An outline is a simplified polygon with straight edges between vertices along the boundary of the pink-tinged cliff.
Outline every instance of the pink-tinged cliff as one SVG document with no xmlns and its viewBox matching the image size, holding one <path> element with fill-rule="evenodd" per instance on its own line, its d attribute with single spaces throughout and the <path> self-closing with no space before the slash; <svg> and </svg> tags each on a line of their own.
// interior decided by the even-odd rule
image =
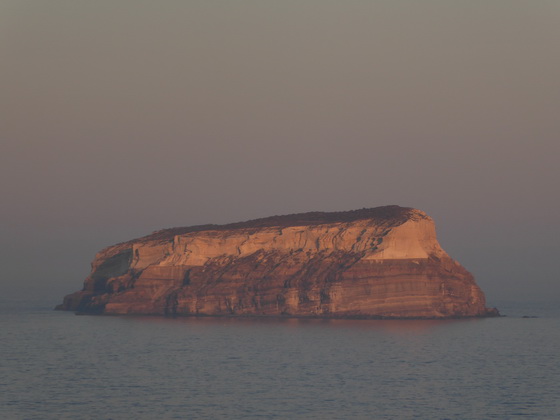
<svg viewBox="0 0 560 420">
<path fill-rule="evenodd" d="M 383 318 L 433 318 L 495 316 L 498 310 L 486 308 L 484 295 L 468 271 L 447 255 L 437 242 L 434 223 L 423 211 L 395 206 L 377 208 L 335 213 L 310 213 L 273 217 L 221 226 L 210 225 L 162 230 L 145 237 L 108 247 L 98 253 L 93 261 L 91 275 L 85 280 L 83 290 L 68 295 L 57 309 L 100 314 L 136 314 L 173 316 L 210 315 Z"/>
</svg>

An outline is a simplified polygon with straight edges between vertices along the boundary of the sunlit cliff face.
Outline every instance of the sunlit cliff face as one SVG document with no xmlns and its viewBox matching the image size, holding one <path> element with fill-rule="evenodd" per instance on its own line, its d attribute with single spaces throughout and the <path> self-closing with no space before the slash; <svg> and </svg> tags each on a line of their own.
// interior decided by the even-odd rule
<svg viewBox="0 0 560 420">
<path fill-rule="evenodd" d="M 484 296 L 469 273 L 443 251 L 437 241 L 433 221 L 422 211 L 391 206 L 361 212 L 313 215 L 316 219 L 294 215 L 269 221 L 265 219 L 234 225 L 183 232 L 157 232 L 148 237 L 107 248 L 97 255 L 83 291 L 67 296 L 61 309 L 121 314 L 208 315 L 246 315 L 338 317 L 434 318 L 489 315 Z"/>
</svg>

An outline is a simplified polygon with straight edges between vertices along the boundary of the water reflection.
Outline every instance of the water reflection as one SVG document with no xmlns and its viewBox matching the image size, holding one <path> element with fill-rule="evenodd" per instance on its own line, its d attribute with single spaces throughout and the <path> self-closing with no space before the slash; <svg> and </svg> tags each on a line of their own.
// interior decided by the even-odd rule
<svg viewBox="0 0 560 420">
<path fill-rule="evenodd" d="M 91 418 L 311 418 L 331 419 L 460 418 L 498 419 L 519 417 L 552 419 L 559 418 L 558 402 L 560 369 L 557 356 L 560 339 L 559 318 L 522 319 L 513 317 L 453 320 L 370 320 L 196 317 L 188 318 L 75 316 L 71 313 L 50 310 L 0 317 L 3 336 L 0 351 L 2 378 L 0 382 L 0 418 L 83 418 L 85 412 Z"/>
<path fill-rule="evenodd" d="M 275 317 L 180 317 L 175 318 L 153 317 L 130 316 L 123 319 L 135 322 L 169 325 L 184 325 L 192 327 L 221 327 L 226 326 L 238 328 L 251 328 L 260 327 L 273 328 L 278 327 L 298 329 L 311 327 L 316 328 L 331 328 L 339 330 L 362 330 L 383 332 L 393 334 L 424 334 L 439 329 L 465 323 L 482 322 L 483 319 L 474 318 L 438 320 L 432 319 L 394 320 L 340 319 L 295 318 Z"/>
</svg>

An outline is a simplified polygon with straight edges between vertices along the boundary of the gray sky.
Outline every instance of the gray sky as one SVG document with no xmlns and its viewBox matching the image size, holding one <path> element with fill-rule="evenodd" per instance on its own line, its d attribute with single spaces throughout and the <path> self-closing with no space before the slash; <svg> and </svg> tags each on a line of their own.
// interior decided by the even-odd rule
<svg viewBox="0 0 560 420">
<path fill-rule="evenodd" d="M 560 299 L 560 283 L 556 265 L 559 238 L 560 74 L 560 4 L 557 0 L 371 1 L 298 0 L 144 1 L 139 0 L 53 1 L 0 0 L 0 213 L 1 279 L 4 297 L 36 294 L 58 302 L 63 294 L 80 289 L 94 254 L 103 247 L 166 227 L 232 222 L 273 215 L 317 210 L 332 211 L 396 204 L 422 209 L 435 219 L 441 246 L 475 275 L 490 303 L 506 299 Z"/>
</svg>

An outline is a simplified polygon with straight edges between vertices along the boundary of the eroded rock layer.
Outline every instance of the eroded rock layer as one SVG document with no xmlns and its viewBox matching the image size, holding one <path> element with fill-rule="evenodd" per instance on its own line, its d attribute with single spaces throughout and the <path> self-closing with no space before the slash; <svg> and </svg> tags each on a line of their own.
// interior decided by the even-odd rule
<svg viewBox="0 0 560 420">
<path fill-rule="evenodd" d="M 92 272 L 85 281 L 83 290 L 66 296 L 57 309 L 70 310 L 86 313 L 163 315 L 169 316 L 210 315 L 386 318 L 432 318 L 490 316 L 498 314 L 496 310 L 486 308 L 484 295 L 469 272 L 446 254 L 437 242 L 433 220 L 422 211 L 395 206 L 334 213 L 309 213 L 275 217 L 221 226 L 211 225 L 162 230 L 145 237 L 108 247 L 97 254 L 92 264 Z"/>
</svg>

